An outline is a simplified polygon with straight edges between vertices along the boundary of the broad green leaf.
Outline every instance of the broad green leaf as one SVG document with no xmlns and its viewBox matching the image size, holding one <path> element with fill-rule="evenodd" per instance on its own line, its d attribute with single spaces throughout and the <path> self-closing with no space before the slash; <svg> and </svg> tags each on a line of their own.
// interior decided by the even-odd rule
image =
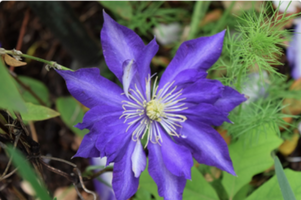
<svg viewBox="0 0 301 200">
<path fill-rule="evenodd" d="M 19 151 L 20 150 L 15 149 L 14 151 L 13 147 L 9 146 L 8 146 L 7 150 L 12 158 L 12 162 L 14 166 L 18 167 L 18 171 L 17 171 L 20 175 L 23 178 L 30 183 L 36 194 L 39 199 L 47 200 L 51 200 L 52 198 L 49 196 L 47 191 L 44 186 L 40 184 L 36 175 L 33 169 L 32 168 Z"/>
<path fill-rule="evenodd" d="M 146 191 L 154 195 L 155 199 L 158 200 L 163 200 L 163 198 L 159 196 L 158 191 L 157 185 L 156 184 L 149 174 L 147 169 L 148 167 L 148 165 L 147 165 L 145 170 L 141 173 L 139 183 L 139 187 L 137 192 L 139 192 L 139 190 L 143 190 L 144 193 Z"/>
<path fill-rule="evenodd" d="M 246 199 L 247 196 L 250 191 L 252 191 L 253 188 L 254 187 L 249 184 L 247 184 L 241 188 L 235 195 L 233 199 L 234 200 L 242 200 Z"/>
<path fill-rule="evenodd" d="M 72 97 L 61 97 L 56 100 L 56 106 L 61 115 L 61 117 L 65 124 L 75 133 L 79 136 L 82 137 L 87 133 L 88 133 L 88 130 L 87 129 L 81 130 L 77 128 L 74 127 L 77 123 L 82 122 L 84 114 L 84 110 L 83 109 L 77 101 Z"/>
<path fill-rule="evenodd" d="M 99 1 L 100 4 L 111 11 L 112 12 L 118 15 L 122 18 L 127 20 L 131 20 L 132 16 L 132 8 L 129 2 L 127 1 Z"/>
<path fill-rule="evenodd" d="M 47 88 L 42 82 L 35 79 L 24 76 L 18 76 L 18 78 L 36 94 L 48 107 L 50 104 L 49 97 L 49 93 Z M 30 102 L 34 104 L 39 104 L 40 106 L 40 102 L 31 94 L 19 84 L 17 82 L 18 88 L 23 98 L 26 102 Z"/>
<path fill-rule="evenodd" d="M 229 146 L 229 150 L 230 154 L 237 177 L 231 175 L 223 171 L 223 178 L 222 182 L 229 196 L 229 199 L 233 199 L 235 195 L 241 188 L 243 186 L 250 182 L 254 175 L 262 172 L 272 166 L 274 162 L 271 156 L 271 151 L 278 147 L 282 142 L 282 141 L 271 128 L 266 127 L 264 132 L 258 134 L 250 132 L 245 134 L 257 136 L 252 138 L 251 142 L 247 143 L 245 139 L 241 139 L 234 143 Z"/>
<path fill-rule="evenodd" d="M 151 193 L 148 191 L 142 188 L 140 188 L 140 190 L 139 188 L 135 194 L 134 200 L 152 200 Z"/>
<path fill-rule="evenodd" d="M 0 107 L 5 109 L 12 110 L 20 112 L 21 111 L 26 111 L 26 108 L 25 103 L 20 94 L 14 82 L 12 77 L 9 74 L 1 58 L 0 59 L 0 96 L 1 94 L 0 103 Z"/>
<path fill-rule="evenodd" d="M 283 170 L 283 168 L 277 156 L 274 156 L 275 165 L 275 169 L 277 178 L 281 191 L 282 195 L 284 200 L 296 200 L 296 199 L 288 181 Z M 301 181 L 300 182 L 301 184 Z"/>
<path fill-rule="evenodd" d="M 198 199 L 207 200 L 219 200 L 219 198 L 212 186 L 207 182 L 203 176 L 196 168 L 197 167 L 192 167 L 191 171 L 192 173 L 192 180 L 187 180 L 183 195 L 183 199 L 188 200 L 194 200 Z"/>
<path fill-rule="evenodd" d="M 246 200 L 282 200 L 284 199 L 281 193 L 281 191 L 277 180 L 277 176 L 274 176 L 252 193 Z M 296 198 L 297 199 L 301 199 L 301 186 L 300 188 L 301 182 L 301 172 L 297 172 L 293 171 L 290 169 L 286 169 L 285 168 L 284 173 L 287 179 Z"/>
<path fill-rule="evenodd" d="M 211 182 L 210 183 L 210 184 L 214 189 L 218 196 L 220 200 L 228 200 L 228 195 L 223 185 L 222 184 L 221 179 L 215 179 Z"/>
<path fill-rule="evenodd" d="M 183 194 L 183 199 L 188 200 L 202 199 L 207 200 L 219 200 L 218 196 L 213 188 L 205 179 L 202 174 L 198 171 L 196 167 L 192 167 L 192 180 L 187 180 L 185 188 Z M 146 197 L 148 193 L 150 193 L 154 196 L 156 200 L 163 200 L 163 198 L 158 195 L 158 189 L 156 184 L 153 180 L 146 169 L 141 174 L 139 184 L 139 188 L 137 192 L 140 195 L 146 195 Z"/>
<path fill-rule="evenodd" d="M 27 110 L 27 112 L 20 112 L 21 115 L 23 120 L 30 121 L 39 121 L 48 119 L 59 116 L 61 114 L 47 107 L 39 105 L 37 105 L 30 103 L 25 103 Z"/>
</svg>

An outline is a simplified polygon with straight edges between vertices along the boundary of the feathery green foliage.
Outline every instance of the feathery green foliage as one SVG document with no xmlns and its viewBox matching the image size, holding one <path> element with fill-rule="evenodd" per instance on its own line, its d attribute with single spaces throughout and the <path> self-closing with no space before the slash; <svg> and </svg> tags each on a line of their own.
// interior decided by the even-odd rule
<svg viewBox="0 0 301 200">
<path fill-rule="evenodd" d="M 283 53 L 281 47 L 284 46 L 284 42 L 289 40 L 289 31 L 281 27 L 290 19 L 294 18 L 295 15 L 285 16 L 284 14 L 280 14 L 278 8 L 274 11 L 269 11 L 272 9 L 272 5 L 267 2 L 266 6 L 261 6 L 261 10 L 258 14 L 254 9 L 248 12 L 245 12 L 242 16 L 238 17 L 239 21 L 235 33 L 231 34 L 230 30 L 227 31 L 227 35 L 225 38 L 225 42 L 222 57 L 211 70 L 226 70 L 226 75 L 220 79 L 224 84 L 234 86 L 237 90 L 241 91 L 242 89 L 243 80 L 247 77 L 248 73 L 255 71 L 259 72 L 262 77 L 263 71 L 280 76 L 282 75 L 271 65 L 283 65 L 279 60 L 279 56 Z"/>
<path fill-rule="evenodd" d="M 264 133 L 266 128 L 273 129 L 279 136 L 280 134 L 279 126 L 284 128 L 290 124 L 284 121 L 283 118 L 288 117 L 293 117 L 295 116 L 285 114 L 281 112 L 281 111 L 284 106 L 282 106 L 282 102 L 276 102 L 268 101 L 263 99 L 257 100 L 259 101 L 249 103 L 244 105 L 240 114 L 232 112 L 229 117 L 234 124 L 225 124 L 225 128 L 227 129 L 229 134 L 233 135 L 234 137 L 238 137 L 243 136 L 247 138 L 251 137 L 251 136 L 243 134 L 252 132 L 257 135 L 258 134 Z"/>
<path fill-rule="evenodd" d="M 246 88 L 252 86 L 251 97 L 247 102 L 240 106 L 230 114 L 229 118 L 235 124 L 224 124 L 229 134 L 235 137 L 249 137 L 244 133 L 251 133 L 260 134 L 265 131 L 265 127 L 271 128 L 280 135 L 279 127 L 286 128 L 290 124 L 284 121 L 282 118 L 294 116 L 282 113 L 282 109 L 288 105 L 283 105 L 283 99 L 288 98 L 300 98 L 301 93 L 297 91 L 292 91 L 288 90 L 292 82 L 286 82 L 286 78 L 278 72 L 274 65 L 282 65 L 278 58 L 283 54 L 282 49 L 286 41 L 290 40 L 290 31 L 282 28 L 285 23 L 296 15 L 287 16 L 279 13 L 279 7 L 274 10 L 271 3 L 267 3 L 262 6 L 260 12 L 256 12 L 255 9 L 245 12 L 242 16 L 238 17 L 238 24 L 235 33 L 231 33 L 228 28 L 222 56 L 211 70 L 209 75 L 220 80 L 225 84 L 235 88 L 246 95 L 250 95 L 245 92 Z M 251 76 L 252 72 L 260 74 L 257 81 Z M 224 75 L 221 77 L 214 77 L 218 74 L 215 70 Z M 255 93 L 256 99 L 252 97 Z"/>
<path fill-rule="evenodd" d="M 174 22 L 180 22 L 185 19 L 189 20 L 190 15 L 186 8 L 169 8 L 169 5 L 163 6 L 168 2 L 160 1 L 156 2 L 144 1 L 134 2 L 136 1 L 131 1 L 124 3 L 122 8 L 118 6 L 121 2 L 106 2 L 100 1 L 100 3 L 111 11 L 117 16 L 117 22 L 131 29 L 136 30 L 138 34 L 151 38 L 153 38 L 152 28 L 160 23 L 166 23 L 166 24 Z M 190 8 L 192 4 L 189 2 L 182 2 L 180 3 L 185 4 Z M 125 14 L 122 10 L 127 10 L 126 16 Z"/>
</svg>

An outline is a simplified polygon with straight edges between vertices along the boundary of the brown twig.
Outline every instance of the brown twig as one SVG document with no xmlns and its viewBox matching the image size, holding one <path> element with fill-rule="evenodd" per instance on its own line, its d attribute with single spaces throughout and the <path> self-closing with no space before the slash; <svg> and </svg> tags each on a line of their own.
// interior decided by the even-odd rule
<svg viewBox="0 0 301 200">
<path fill-rule="evenodd" d="M 81 186 L 86 193 L 91 194 L 93 195 L 93 199 L 96 200 L 96 198 L 97 198 L 95 193 L 91 191 L 86 188 L 83 182 L 83 178 L 82 178 L 80 170 L 78 168 L 74 168 L 74 171 L 76 171 L 78 175 L 80 182 Z"/>
<path fill-rule="evenodd" d="M 53 157 L 47 156 L 40 156 L 41 158 L 53 160 L 61 162 L 63 162 L 74 167 L 75 168 L 77 168 L 77 164 L 76 166 L 75 164 L 70 162 L 63 159 Z"/>
<path fill-rule="evenodd" d="M 1 178 L 6 175 L 7 172 L 11 164 L 12 160 L 12 154 L 7 165 L 3 173 L 0 178 Z M 16 137 L 15 138 L 13 149 L 14 151 L 16 147 L 18 142 L 21 135 L 21 133 L 17 133 Z"/>
<path fill-rule="evenodd" d="M 8 178 L 15 173 L 18 169 L 19 168 L 16 168 L 9 173 L 2 177 L 0 177 L 0 181 L 4 180 L 4 179 Z"/>
<path fill-rule="evenodd" d="M 25 33 L 26 29 L 29 19 L 30 13 L 29 9 L 27 9 L 24 15 L 23 21 L 21 27 L 19 35 L 17 44 L 16 49 L 19 50 L 20 50 L 22 46 L 23 40 Z M 10 71 L 14 71 L 14 67 L 12 66 L 10 66 Z"/>
<path fill-rule="evenodd" d="M 92 175 L 86 178 L 89 180 L 91 180 L 97 177 L 106 172 L 112 172 L 113 171 L 113 167 L 108 167 L 104 169 L 99 171 Z"/>
<path fill-rule="evenodd" d="M 74 182 L 73 184 L 75 189 L 77 193 L 77 194 L 81 200 L 85 200 L 78 189 L 78 188 Z"/>
<path fill-rule="evenodd" d="M 96 200 L 96 195 L 95 193 L 91 191 L 86 188 L 83 182 L 83 178 L 82 178 L 80 170 L 78 169 L 76 165 L 68 161 L 58 158 L 46 156 L 40 156 L 40 158 L 44 158 L 54 160 L 61 162 L 63 162 L 70 165 L 74 167 L 73 171 L 77 172 L 77 174 L 79 178 L 80 184 L 83 189 L 86 193 L 92 194 L 94 198 L 94 200 Z M 44 162 L 41 160 L 39 161 L 48 169 L 53 172 L 65 177 L 66 178 L 74 184 L 72 185 L 74 185 L 79 197 L 84 200 L 84 199 L 79 192 L 77 187 L 77 183 L 78 181 L 73 179 L 72 176 L 62 171 L 52 167 L 48 165 Z"/>
<path fill-rule="evenodd" d="M 5 124 L 0 117 L 0 128 L 5 132 L 8 134 L 9 134 L 9 130 L 5 125 Z"/>
<path fill-rule="evenodd" d="M 18 191 L 18 189 L 13 186 L 12 189 L 14 193 L 15 193 L 19 200 L 26 200 L 26 199 L 20 191 Z"/>
<path fill-rule="evenodd" d="M 33 140 L 37 142 L 38 142 L 38 139 L 36 131 L 34 124 L 34 122 L 32 121 L 30 121 L 28 122 L 31 134 Z"/>
<path fill-rule="evenodd" d="M 14 112 L 15 116 L 16 114 L 17 119 L 21 126 L 23 130 L 26 134 L 28 137 L 30 135 L 28 130 L 23 122 L 21 115 L 17 112 Z"/>
<path fill-rule="evenodd" d="M 74 182 L 74 181 L 69 174 L 66 173 L 60 170 L 50 166 L 43 161 L 41 159 L 40 161 L 44 167 L 45 167 L 49 170 L 68 179 L 70 182 Z"/>
</svg>

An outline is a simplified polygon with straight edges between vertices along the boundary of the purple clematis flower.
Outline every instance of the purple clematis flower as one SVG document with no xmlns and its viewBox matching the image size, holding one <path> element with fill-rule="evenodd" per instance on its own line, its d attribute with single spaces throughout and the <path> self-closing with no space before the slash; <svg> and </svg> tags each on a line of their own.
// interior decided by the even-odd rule
<svg viewBox="0 0 301 200">
<path fill-rule="evenodd" d="M 150 175 L 158 185 L 158 194 L 166 199 L 182 199 L 182 195 L 187 179 L 191 179 L 191 168 L 193 164 L 193 157 L 200 163 L 217 167 L 231 174 L 235 174 L 225 141 L 212 126 L 220 126 L 224 121 L 231 122 L 227 117 L 230 111 L 247 99 L 242 95 L 230 87 L 222 85 L 219 81 L 206 79 L 206 71 L 214 64 L 221 54 L 225 30 L 211 37 L 204 37 L 184 42 L 179 49 L 158 83 L 158 78 L 151 76 L 150 67 L 151 60 L 159 49 L 155 38 L 146 46 L 140 37 L 131 30 L 118 24 L 104 12 L 104 23 L 101 33 L 101 41 L 106 62 L 109 68 L 117 77 L 123 86 L 123 90 L 114 83 L 100 76 L 97 68 L 81 69 L 74 72 L 61 70 L 56 71 L 65 79 L 69 92 L 84 105 L 90 109 L 85 115 L 83 121 L 76 126 L 80 129 L 89 129 L 90 131 L 84 138 L 76 155 L 80 157 L 107 157 L 107 163 L 114 162 L 113 179 L 112 184 L 116 198 L 120 200 L 128 199 L 137 191 L 140 173 L 146 168 L 146 156 L 141 142 L 142 138 L 147 141 L 144 147 L 148 149 L 148 156 L 149 160 L 148 169 Z"/>
</svg>

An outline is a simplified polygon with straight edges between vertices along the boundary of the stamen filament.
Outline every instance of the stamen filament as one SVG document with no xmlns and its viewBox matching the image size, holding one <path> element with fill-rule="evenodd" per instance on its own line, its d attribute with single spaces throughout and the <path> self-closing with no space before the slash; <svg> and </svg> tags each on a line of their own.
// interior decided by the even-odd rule
<svg viewBox="0 0 301 200">
<path fill-rule="evenodd" d="M 155 144 L 161 145 L 163 141 L 161 133 L 162 134 L 160 130 L 164 130 L 171 136 L 179 137 L 180 134 L 176 132 L 181 128 L 182 128 L 181 124 L 187 120 L 187 117 L 183 115 L 177 113 L 186 109 L 189 107 L 184 107 L 185 103 L 178 103 L 185 100 L 186 98 L 178 99 L 182 94 L 182 88 L 176 92 L 174 92 L 178 89 L 177 85 L 172 88 L 174 81 L 171 83 L 167 83 L 159 90 L 159 86 L 157 85 L 158 77 L 156 77 L 154 81 L 152 91 L 151 88 L 151 78 L 150 75 L 145 79 L 146 83 L 145 88 L 146 86 L 145 97 L 138 88 L 136 83 L 134 89 L 131 88 L 129 89 L 128 100 L 121 102 L 123 103 L 122 107 L 124 110 L 120 118 L 120 119 L 124 117 L 124 124 L 129 120 L 128 126 L 126 132 L 130 129 L 131 126 L 135 125 L 135 129 L 132 133 L 132 141 L 137 141 L 143 139 L 147 134 L 147 141 L 145 147 L 151 142 Z M 163 129 L 159 128 L 160 125 Z"/>
</svg>

